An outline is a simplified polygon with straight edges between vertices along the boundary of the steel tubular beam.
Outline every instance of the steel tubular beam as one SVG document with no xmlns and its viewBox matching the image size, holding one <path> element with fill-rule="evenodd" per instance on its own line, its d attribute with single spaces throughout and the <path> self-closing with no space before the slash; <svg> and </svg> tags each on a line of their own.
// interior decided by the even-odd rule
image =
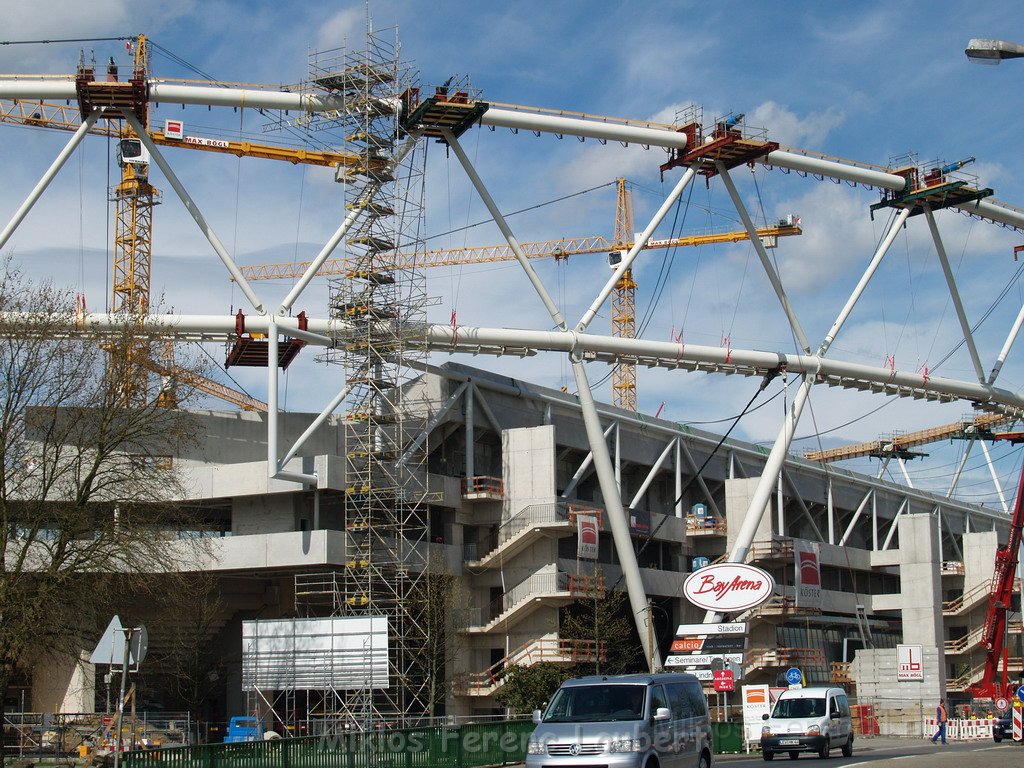
<svg viewBox="0 0 1024 768">
<path fill-rule="evenodd" d="M 479 118 L 482 125 L 598 139 L 653 146 L 682 149 L 686 147 L 687 139 L 685 134 L 663 128 L 655 128 L 595 120 L 548 115 L 524 111 L 490 108 Z"/>
</svg>

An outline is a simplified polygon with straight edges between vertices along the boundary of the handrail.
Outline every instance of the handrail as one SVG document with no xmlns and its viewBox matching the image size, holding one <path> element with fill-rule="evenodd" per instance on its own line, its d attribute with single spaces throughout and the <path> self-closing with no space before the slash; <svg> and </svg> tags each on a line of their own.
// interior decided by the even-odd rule
<svg viewBox="0 0 1024 768">
<path fill-rule="evenodd" d="M 508 670 L 515 666 L 529 666 L 542 662 L 567 662 L 572 663 L 597 659 L 603 661 L 605 657 L 605 643 L 601 641 L 554 638 L 543 638 L 526 642 L 483 671 L 465 674 L 456 683 L 456 687 L 464 691 L 471 689 L 496 688 L 504 682 Z"/>
<path fill-rule="evenodd" d="M 823 665 L 825 660 L 824 653 L 821 649 L 796 647 L 779 647 L 765 650 L 750 656 L 747 663 L 748 668 L 783 666 L 792 666 L 798 664 L 814 664 Z"/>
<path fill-rule="evenodd" d="M 943 613 L 957 613 L 966 605 L 972 605 L 979 597 L 988 595 L 989 589 L 989 585 L 987 581 L 977 584 L 969 590 L 957 597 L 942 603 L 942 609 Z"/>
<path fill-rule="evenodd" d="M 471 544 L 464 545 L 464 558 L 469 561 L 481 560 L 514 538 L 525 529 L 541 525 L 549 525 L 567 522 L 575 523 L 577 516 L 584 514 L 596 516 L 600 528 L 603 518 L 603 508 L 589 506 L 576 502 L 559 501 L 554 503 L 529 505 L 501 523 L 496 531 L 475 545 Z"/>
</svg>

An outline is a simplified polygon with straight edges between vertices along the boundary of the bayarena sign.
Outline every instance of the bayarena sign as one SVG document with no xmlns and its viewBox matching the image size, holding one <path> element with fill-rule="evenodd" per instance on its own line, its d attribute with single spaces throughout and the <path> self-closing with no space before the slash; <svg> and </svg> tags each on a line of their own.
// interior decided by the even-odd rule
<svg viewBox="0 0 1024 768">
<path fill-rule="evenodd" d="M 690 574 L 684 582 L 683 589 L 686 598 L 696 606 L 717 612 L 729 612 L 749 609 L 766 601 L 774 593 L 775 583 L 771 575 L 760 569 L 749 565 L 734 563 L 723 563 L 704 567 Z"/>
</svg>

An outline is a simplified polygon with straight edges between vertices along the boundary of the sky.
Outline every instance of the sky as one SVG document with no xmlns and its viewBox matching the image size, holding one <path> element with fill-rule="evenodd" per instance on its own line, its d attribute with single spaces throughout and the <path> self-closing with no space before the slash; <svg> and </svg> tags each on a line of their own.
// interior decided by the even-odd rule
<svg viewBox="0 0 1024 768">
<path fill-rule="evenodd" d="M 0 0 L 0 73 L 71 73 L 80 57 L 129 65 L 130 55 L 116 38 L 145 33 L 154 45 L 153 76 L 290 86 L 307 78 L 309 53 L 362 46 L 369 17 L 376 33 L 400 40 L 402 57 L 424 86 L 467 76 L 485 101 L 667 122 L 697 104 L 706 124 L 732 112 L 779 144 L 883 166 L 976 160 L 963 169 L 1001 201 L 1024 208 L 1024 158 L 1018 148 L 1024 95 L 1024 61 L 986 67 L 969 64 L 962 50 L 972 36 L 1024 40 L 1019 3 L 997 0 L 983 4 L 888 2 L 558 2 L 476 3 L 451 0 L 357 3 L 153 2 L 39 0 L 33 4 Z M 646 224 L 681 172 L 658 173 L 665 154 L 656 149 L 473 128 L 460 141 L 503 212 L 531 209 L 508 219 L 519 241 L 613 234 L 616 177 L 630 179 L 638 231 Z M 869 260 L 890 212 L 870 213 L 879 191 L 756 167 L 732 171 L 741 195 L 759 226 L 796 214 L 804 235 L 781 240 L 773 256 L 800 321 L 816 348 Z M 319 250 L 344 216 L 342 192 L 325 169 L 169 150 L 167 157 L 238 264 L 308 260 Z M 795 342 L 751 245 L 741 244 L 645 252 L 636 264 L 638 323 L 645 338 L 793 353 Z M 839 359 L 971 380 L 973 373 L 924 217 L 910 219 L 829 354 Z M 109 302 L 112 207 L 107 197 L 119 174 L 109 142 L 90 137 L 70 161 L 4 249 L 29 273 L 85 294 L 89 309 L 102 312 Z M 976 339 L 987 372 L 1023 300 L 1013 250 L 1024 234 L 941 210 L 936 217 Z M 153 297 L 175 312 L 226 313 L 250 309 L 156 168 L 151 179 L 164 195 L 154 215 Z M 424 275 L 431 321 L 548 330 L 552 323 L 517 264 L 433 269 Z M 817 387 L 797 432 L 795 452 L 949 423 L 971 413 L 968 403 L 938 406 Z M 484 210 L 455 158 L 437 143 L 425 145 L 422 230 L 429 248 L 456 248 L 502 242 Z M 716 431 L 727 430 L 761 383 L 757 379 L 639 370 L 639 410 Z M 57 131 L 0 125 L 0 221 L 11 216 L 69 137 Z M 654 237 L 742 229 L 720 179 L 692 184 Z M 583 313 L 610 274 L 603 255 L 581 255 L 564 262 L 533 262 L 570 324 Z M 151 116 L 152 125 L 174 116 L 197 134 L 293 144 L 296 132 L 267 131 L 261 114 L 161 106 Z M 288 409 L 318 411 L 341 385 L 304 353 L 281 379 Z M 770 446 L 798 384 L 774 381 L 735 427 L 734 436 Z M 564 356 L 545 354 L 527 360 L 471 358 L 465 362 L 552 387 L 575 388 Z M 907 463 L 916 486 L 944 492 L 965 443 L 928 445 L 929 458 Z M 998 507 L 999 501 L 980 453 L 975 448 L 958 496 Z M 1021 450 L 999 443 L 990 449 L 1009 498 L 1019 473 Z M 1014 392 L 1024 386 L 1024 339 L 1012 351 L 999 383 Z M 267 384 L 259 371 L 231 368 L 221 379 L 264 398 Z M 328 293 L 321 279 L 295 307 L 322 317 Z M 600 400 L 611 400 L 605 365 L 586 366 Z M 274 307 L 290 286 L 265 281 L 255 284 L 266 304 Z M 846 467 L 877 474 L 877 459 L 846 463 Z M 605 307 L 592 329 L 609 333 L 611 315 Z M 210 344 L 202 353 L 222 363 L 225 350 Z"/>
</svg>

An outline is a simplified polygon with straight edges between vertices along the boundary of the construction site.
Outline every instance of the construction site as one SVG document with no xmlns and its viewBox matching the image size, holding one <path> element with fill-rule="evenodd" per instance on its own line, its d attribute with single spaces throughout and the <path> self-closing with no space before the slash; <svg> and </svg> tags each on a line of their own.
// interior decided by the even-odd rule
<svg viewBox="0 0 1024 768">
<path fill-rule="evenodd" d="M 202 438 L 165 462 L 188 491 L 171 501 L 195 513 L 194 533 L 208 546 L 195 568 L 213 578 L 217 598 L 199 639 L 219 660 L 203 719 L 257 716 L 265 729 L 300 735 L 508 714 L 498 696 L 515 666 L 603 661 L 604 640 L 562 635 L 567 609 L 623 591 L 643 667 L 694 671 L 712 697 L 712 653 L 689 659 L 676 643 L 678 625 L 744 622 L 738 682 L 774 685 L 794 666 L 809 684 L 839 684 L 884 719 L 889 733 L 914 733 L 937 700 L 993 699 L 1024 674 L 1018 555 L 1024 513 L 998 483 L 989 444 L 1018 439 L 1024 396 L 998 378 L 1024 320 L 1023 308 L 1009 327 L 979 329 L 964 306 L 941 232 L 950 218 L 1024 231 L 1024 214 L 965 171 L 970 161 L 870 165 L 794 148 L 737 113 L 707 119 L 698 106 L 682 110 L 673 124 L 499 103 L 462 76 L 428 84 L 402 55 L 397 30 L 370 31 L 357 45 L 312 53 L 302 81 L 288 88 L 165 79 L 152 70 L 150 40 L 132 37 L 132 64 L 81 62 L 65 76 L 0 75 L 0 132 L 19 126 L 67 135 L 65 147 L 38 179 L 11 179 L 26 202 L 15 212 L 1 212 L 0 251 L 17 242 L 18 228 L 82 143 L 105 141 L 116 146 L 111 292 L 102 311 L 82 301 L 61 329 L 68 340 L 140 324 L 163 342 L 93 351 L 126 358 L 121 386 L 134 400 L 179 409 L 178 387 L 198 390 L 208 398 L 187 410 Z M 541 137 L 645 152 L 646 172 L 669 189 L 648 222 L 636 220 L 630 181 L 608 178 L 616 203 L 607 213 L 610 234 L 537 239 L 515 230 L 464 141 L 486 130 L 509 147 Z M 202 211 L 203 186 L 175 173 L 175 158 L 183 153 L 217 153 L 262 163 L 330 169 L 339 214 L 333 234 L 309 260 L 239 265 Z M 665 341 L 643 336 L 637 259 L 731 243 L 746 246 L 792 342 L 788 350 L 690 342 L 680 331 Z M 776 251 L 803 237 L 808 224 L 795 215 L 765 217 L 738 188 L 755 169 L 787 184 L 839 183 L 871 189 L 870 214 L 883 228 L 820 341 L 805 331 L 781 273 Z M 835 343 L 894 242 L 910 229 L 923 232 L 957 324 L 964 376 L 855 359 Z M 680 383 L 699 376 L 746 383 L 742 396 L 783 396 L 776 439 L 767 446 L 642 410 L 637 397 L 646 370 Z M 812 393 L 827 389 L 936 406 L 935 427 L 896 432 L 873 441 L 797 453 L 792 442 Z M 186 210 L 223 271 L 226 302 L 201 314 L 155 310 L 152 275 L 160 213 L 173 204 Z M 110 707 L 110 668 L 71 659 L 24 668 L 5 696 L 6 731 L 35 734 L 34 713 L 99 713 Z M 424 228 L 429 145 L 438 145 L 505 239 L 498 245 L 428 248 Z M 494 310 L 493 326 L 437 322 L 439 300 L 427 280 L 433 269 L 503 263 L 517 267 L 516 298 Z M 702 567 L 722 562 L 754 565 L 771 575 L 776 587 L 767 602 L 727 616 L 704 612 L 683 595 L 684 580 Z M 664 235 L 690 184 L 723 189 L 740 227 Z M 580 319 L 567 317 L 564 299 L 537 265 L 573 259 L 608 261 Z M 935 488 L 914 487 L 905 464 L 942 440 L 964 446 L 960 463 Z M 191 133 L 192 112 L 247 111 L 262 122 L 262 141 Z M 175 361 L 175 347 L 207 345 L 229 371 L 259 376 L 261 398 Z M 956 490 L 973 448 L 997 484 L 1001 506 L 974 503 Z M 920 645 L 929 674 L 919 683 L 897 680 L 895 648 Z M 529 366 L 547 354 L 568 371 L 561 388 L 529 381 Z M 306 364 L 321 399 L 286 397 L 287 369 Z M 810 602 L 800 591 L 799 551 L 815 552 L 821 594 Z M 521 327 L 519 306 L 543 307 L 537 327 Z M 877 461 L 875 475 L 846 469 L 842 462 L 867 457 Z M 583 549 L 581 521 L 597 520 L 594 549 Z M 286 296 L 269 302 L 264 286 L 283 284 Z M 153 711 L 174 711 L 176 702 L 146 700 Z M 995 283 L 1013 278 L 1005 263 Z M 183 730 L 178 716 L 162 730 Z"/>
</svg>

